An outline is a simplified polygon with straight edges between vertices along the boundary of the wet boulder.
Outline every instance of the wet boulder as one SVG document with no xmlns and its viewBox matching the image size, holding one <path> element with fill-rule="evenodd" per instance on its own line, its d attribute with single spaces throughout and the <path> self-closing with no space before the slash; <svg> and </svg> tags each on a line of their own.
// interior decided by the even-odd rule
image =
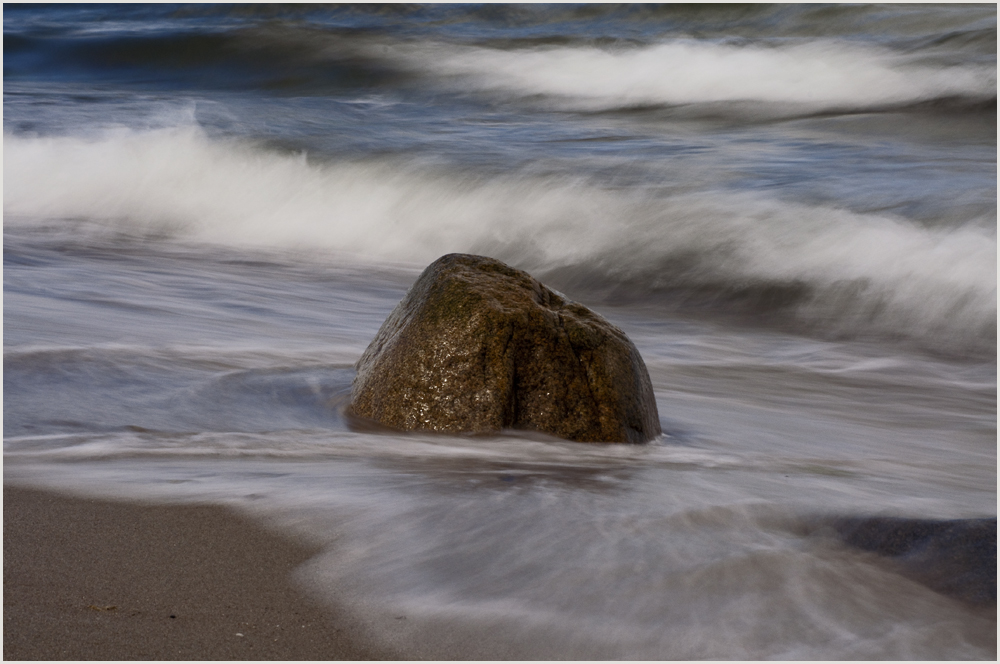
<svg viewBox="0 0 1000 664">
<path fill-rule="evenodd" d="M 829 523 L 842 541 L 850 546 L 885 557 L 895 563 L 899 572 L 939 592 L 974 604 L 995 605 L 997 597 L 997 518 L 941 520 L 872 516 L 874 517 L 843 517 L 834 519 Z"/>
<path fill-rule="evenodd" d="M 487 257 L 451 253 L 429 265 L 385 322 L 358 362 L 349 412 L 399 430 L 488 433 L 509 429 L 535 430 L 574 441 L 644 443 L 661 432 L 650 377 L 637 349 L 621 330 L 585 307 L 560 296 L 524 272 Z"/>
</svg>

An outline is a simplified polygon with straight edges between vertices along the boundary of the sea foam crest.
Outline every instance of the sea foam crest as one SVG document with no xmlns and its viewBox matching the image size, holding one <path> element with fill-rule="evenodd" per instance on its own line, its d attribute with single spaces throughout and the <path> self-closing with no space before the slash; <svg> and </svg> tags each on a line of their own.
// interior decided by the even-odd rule
<svg viewBox="0 0 1000 664">
<path fill-rule="evenodd" d="M 396 162 L 312 163 L 304 157 L 266 152 L 243 143 L 210 139 L 198 128 L 140 131 L 121 130 L 95 138 L 4 136 L 4 212 L 9 222 L 78 217 L 110 224 L 131 233 L 149 233 L 233 246 L 330 250 L 369 260 L 426 264 L 447 252 L 471 252 L 497 257 L 565 287 L 625 283 L 634 292 L 733 292 L 752 287 L 801 289 L 794 306 L 802 320 L 827 327 L 875 329 L 909 337 L 925 337 L 949 345 L 990 346 L 996 333 L 996 230 L 982 219 L 949 228 L 929 229 L 900 218 L 767 199 L 758 194 L 711 191 L 666 196 L 642 189 L 607 191 L 594 183 L 555 176 L 512 176 L 488 179 Z"/>
<path fill-rule="evenodd" d="M 796 105 L 810 109 L 868 107 L 910 103 L 944 97 L 987 98 L 996 94 L 996 67 L 967 64 L 946 66 L 917 62 L 911 57 L 885 49 L 832 40 L 782 45 L 741 45 L 693 40 L 677 40 L 648 46 L 616 49 L 572 46 L 509 50 L 496 48 L 422 44 L 397 46 L 399 60 L 420 65 L 420 70 L 457 78 L 462 86 L 526 95 L 543 95 L 563 98 L 563 103 L 594 109 L 636 106 L 748 101 Z"/>
</svg>

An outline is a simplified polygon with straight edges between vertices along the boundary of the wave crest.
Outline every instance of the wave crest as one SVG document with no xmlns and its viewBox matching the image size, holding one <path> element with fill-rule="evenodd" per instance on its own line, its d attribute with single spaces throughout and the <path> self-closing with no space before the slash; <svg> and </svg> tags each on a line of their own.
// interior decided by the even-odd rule
<svg viewBox="0 0 1000 664">
<path fill-rule="evenodd" d="M 210 140 L 197 127 L 143 132 L 123 130 L 95 138 L 4 136 L 4 209 L 8 224 L 65 218 L 93 219 L 126 231 L 234 246 L 337 251 L 368 260 L 426 264 L 448 251 L 491 255 L 525 269 L 566 291 L 613 299 L 666 297 L 714 308 L 791 313 L 793 319 L 811 329 L 844 334 L 874 333 L 919 340 L 944 349 L 996 351 L 996 231 L 986 219 L 947 228 L 931 229 L 897 217 L 791 203 L 754 194 L 716 191 L 666 195 L 647 189 L 608 190 L 584 179 L 522 175 L 490 179 L 396 162 L 312 163 L 305 157 L 264 152 L 244 143 Z"/>
<path fill-rule="evenodd" d="M 830 40 L 784 45 L 743 44 L 683 39 L 639 47 L 613 49 L 590 46 L 551 47 L 513 50 L 424 44 L 396 46 L 398 60 L 445 77 L 457 77 L 459 85 L 522 96 L 543 95 L 560 99 L 559 104 L 591 110 L 647 106 L 747 102 L 792 105 L 798 110 L 845 110 L 909 104 L 943 98 L 967 98 L 982 101 L 996 96 L 996 66 L 968 64 L 954 65 L 930 64 L 890 50 Z"/>
</svg>

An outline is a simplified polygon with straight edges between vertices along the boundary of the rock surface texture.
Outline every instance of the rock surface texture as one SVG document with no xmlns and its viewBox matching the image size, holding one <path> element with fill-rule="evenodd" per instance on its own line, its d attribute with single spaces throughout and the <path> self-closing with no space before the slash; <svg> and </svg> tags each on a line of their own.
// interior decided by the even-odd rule
<svg viewBox="0 0 1000 664">
<path fill-rule="evenodd" d="M 536 430 L 574 441 L 644 443 L 661 432 L 650 377 L 637 349 L 622 331 L 585 307 L 561 297 L 524 272 L 490 258 L 451 253 L 430 264 L 391 314 L 358 362 L 350 409 L 354 414 L 397 429 L 451 432 L 495 432 L 509 428 Z"/>
<path fill-rule="evenodd" d="M 940 520 L 882 517 L 841 517 L 830 524 L 847 545 L 893 559 L 901 573 L 942 593 L 975 604 L 996 606 L 997 594 L 997 518 Z"/>
</svg>

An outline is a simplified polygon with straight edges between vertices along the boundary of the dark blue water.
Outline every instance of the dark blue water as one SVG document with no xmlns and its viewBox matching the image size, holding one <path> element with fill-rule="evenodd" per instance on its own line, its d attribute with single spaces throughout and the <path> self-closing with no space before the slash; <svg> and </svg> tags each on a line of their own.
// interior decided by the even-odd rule
<svg viewBox="0 0 1000 664">
<path fill-rule="evenodd" d="M 994 658 L 996 615 L 929 589 L 873 558 L 805 533 L 818 515 L 865 514 L 951 518 L 996 515 L 996 5 L 411 6 L 5 5 L 4 10 L 4 480 L 135 499 L 224 502 L 326 547 L 300 574 L 303 588 L 352 612 L 373 637 L 410 655 L 440 658 Z M 357 358 L 422 268 L 451 250 L 489 255 L 517 266 L 604 315 L 630 334 L 649 366 L 665 436 L 644 447 L 597 447 L 507 435 L 481 439 L 376 434 L 352 430 L 343 415 Z"/>
</svg>

